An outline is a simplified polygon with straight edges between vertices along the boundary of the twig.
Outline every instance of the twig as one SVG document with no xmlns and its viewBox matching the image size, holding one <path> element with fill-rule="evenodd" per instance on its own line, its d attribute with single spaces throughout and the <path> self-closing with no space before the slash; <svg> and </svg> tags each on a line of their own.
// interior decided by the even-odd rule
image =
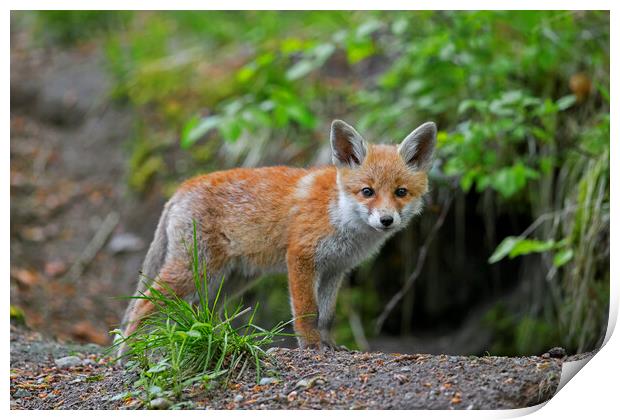
<svg viewBox="0 0 620 420">
<path fill-rule="evenodd" d="M 92 261 L 107 241 L 109 237 L 119 222 L 120 217 L 118 213 L 113 211 L 114 212 L 109 213 L 99 228 L 94 236 L 70 269 L 64 281 L 76 282 L 78 281 L 86 268 Z"/>
<path fill-rule="evenodd" d="M 562 216 L 565 214 L 577 209 L 577 206 L 568 206 L 563 209 L 556 211 L 545 213 L 541 215 L 527 228 L 518 236 L 522 239 L 526 237 L 534 231 L 544 222 L 553 219 L 558 216 Z"/>
<path fill-rule="evenodd" d="M 375 329 L 375 333 L 379 333 L 385 321 L 391 312 L 404 296 L 411 288 L 421 273 L 427 256 L 429 246 L 444 222 L 453 199 L 453 194 L 451 194 L 446 202 L 445 202 L 440 215 L 432 228 L 419 252 L 415 270 L 409 277 L 401 289 L 393 296 L 377 319 Z"/>
</svg>

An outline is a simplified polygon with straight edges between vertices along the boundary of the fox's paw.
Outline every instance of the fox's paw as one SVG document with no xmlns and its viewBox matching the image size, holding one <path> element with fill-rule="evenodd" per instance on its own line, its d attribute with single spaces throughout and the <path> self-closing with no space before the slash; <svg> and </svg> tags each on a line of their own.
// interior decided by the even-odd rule
<svg viewBox="0 0 620 420">
<path fill-rule="evenodd" d="M 298 337 L 299 347 L 302 349 L 312 349 L 324 351 L 330 350 L 333 351 L 350 351 L 346 347 L 341 345 L 337 345 L 331 338 L 328 333 L 324 332 L 318 332 L 313 334 L 307 334 L 303 336 Z"/>
<path fill-rule="evenodd" d="M 320 349 L 324 351 L 326 350 L 339 351 L 349 351 L 349 350 L 346 346 L 342 345 L 338 345 L 332 340 L 321 340 L 320 345 Z"/>
</svg>

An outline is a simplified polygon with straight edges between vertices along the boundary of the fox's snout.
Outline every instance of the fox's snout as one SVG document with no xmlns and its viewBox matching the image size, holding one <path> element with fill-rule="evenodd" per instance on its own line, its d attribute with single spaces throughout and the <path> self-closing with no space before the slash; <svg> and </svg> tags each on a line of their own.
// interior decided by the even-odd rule
<svg viewBox="0 0 620 420">
<path fill-rule="evenodd" d="M 398 210 L 394 209 L 386 208 L 380 209 L 374 209 L 369 212 L 369 217 L 367 223 L 372 227 L 380 231 L 396 228 L 401 224 L 401 216 Z"/>
</svg>

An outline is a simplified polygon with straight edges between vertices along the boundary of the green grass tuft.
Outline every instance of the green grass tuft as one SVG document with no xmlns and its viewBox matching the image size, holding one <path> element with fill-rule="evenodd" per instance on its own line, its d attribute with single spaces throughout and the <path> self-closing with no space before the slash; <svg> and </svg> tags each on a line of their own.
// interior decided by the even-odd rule
<svg viewBox="0 0 620 420">
<path fill-rule="evenodd" d="M 112 349 L 123 343 L 127 344 L 128 350 L 125 354 L 126 366 L 139 372 L 140 378 L 135 385 L 146 392 L 148 399 L 171 394 L 178 396 L 188 387 L 199 381 L 210 387 L 215 379 L 227 380 L 234 374 L 241 375 L 248 367 L 254 367 L 258 381 L 263 363 L 267 356 L 264 347 L 274 342 L 274 337 L 286 335 L 283 331 L 288 322 L 278 324 L 268 331 L 252 323 L 258 306 L 254 310 L 238 305 L 232 312 L 218 309 L 224 278 L 213 300 L 209 305 L 207 269 L 203 262 L 199 261 L 197 249 L 196 228 L 194 223 L 193 244 L 190 251 L 197 301 L 191 303 L 176 295 L 163 283 L 154 281 L 146 291 L 131 299 L 148 299 L 157 309 L 153 314 L 146 318 L 136 332 L 115 342 Z M 247 321 L 241 321 L 249 313 Z"/>
</svg>

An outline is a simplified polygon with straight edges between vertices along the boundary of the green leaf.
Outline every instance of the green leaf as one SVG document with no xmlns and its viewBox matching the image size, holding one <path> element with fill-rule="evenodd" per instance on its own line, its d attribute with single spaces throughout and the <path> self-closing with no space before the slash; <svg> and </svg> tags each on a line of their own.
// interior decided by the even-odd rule
<svg viewBox="0 0 620 420">
<path fill-rule="evenodd" d="M 474 171 L 469 171 L 463 175 L 460 179 L 460 186 L 463 191 L 467 193 L 470 189 L 474 181 L 476 174 Z"/>
<path fill-rule="evenodd" d="M 539 253 L 547 251 L 554 248 L 556 246 L 556 242 L 552 240 L 542 241 L 510 236 L 504 239 L 498 246 L 487 262 L 492 264 L 501 260 L 507 256 L 512 259 L 518 256 L 534 253 Z"/>
<path fill-rule="evenodd" d="M 492 175 L 490 183 L 494 189 L 498 191 L 505 198 L 509 198 L 524 188 L 529 179 L 537 179 L 539 176 L 538 172 L 520 163 L 517 163 L 511 167 L 502 168 Z"/>
<path fill-rule="evenodd" d="M 517 90 L 513 90 L 513 91 L 504 92 L 502 95 L 501 100 L 504 104 L 513 104 L 517 102 L 523 98 L 523 94 L 521 91 Z"/>
<path fill-rule="evenodd" d="M 169 364 L 164 362 L 161 362 L 156 364 L 149 369 L 148 368 L 147 373 L 157 373 L 162 372 L 168 369 L 170 366 Z"/>
<path fill-rule="evenodd" d="M 300 123 L 302 126 L 311 128 L 315 126 L 316 120 L 314 116 L 305 106 L 300 103 L 291 103 L 286 109 L 287 112 L 290 118 Z"/>
<path fill-rule="evenodd" d="M 609 103 L 610 101 L 610 96 L 609 89 L 601 83 L 597 83 L 596 85 L 598 90 L 605 102 Z"/>
<path fill-rule="evenodd" d="M 522 239 L 517 241 L 509 253 L 509 256 L 511 259 L 522 255 L 527 255 L 533 253 L 539 253 L 547 251 L 551 249 L 555 246 L 555 241 L 551 240 L 543 241 L 528 239 Z"/>
<path fill-rule="evenodd" d="M 553 261 L 553 263 L 556 267 L 560 267 L 564 265 L 570 261 L 573 257 L 574 253 L 572 249 L 569 248 L 561 250 L 555 254 Z"/>
<path fill-rule="evenodd" d="M 490 103 L 489 110 L 492 113 L 498 116 L 505 117 L 510 117 L 516 114 L 515 113 L 514 109 L 506 107 L 506 103 L 501 100 L 495 100 Z"/>
<path fill-rule="evenodd" d="M 303 50 L 304 46 L 304 40 L 297 38 L 287 38 L 282 41 L 280 48 L 281 51 L 286 54 L 291 54 Z"/>
<path fill-rule="evenodd" d="M 316 66 L 315 63 L 307 59 L 302 59 L 293 65 L 286 73 L 286 78 L 289 80 L 296 80 L 301 78 L 305 76 L 314 70 Z"/>
<path fill-rule="evenodd" d="M 368 36 L 378 30 L 383 26 L 381 22 L 373 19 L 363 23 L 357 28 L 356 35 L 359 38 L 363 38 Z"/>
<path fill-rule="evenodd" d="M 568 95 L 559 99 L 556 103 L 557 106 L 560 111 L 563 111 L 569 108 L 576 103 L 576 96 L 574 95 Z"/>
<path fill-rule="evenodd" d="M 162 392 L 162 388 L 158 386 L 154 385 L 151 385 L 148 390 L 149 394 L 154 395 L 160 395 Z"/>
<path fill-rule="evenodd" d="M 231 142 L 235 142 L 240 136 L 243 130 L 243 128 L 241 124 L 238 120 L 234 119 L 230 119 L 225 122 L 219 125 L 220 131 L 225 140 Z"/>
<path fill-rule="evenodd" d="M 315 47 L 312 51 L 318 63 L 322 64 L 332 55 L 335 50 L 335 46 L 330 43 L 323 43 L 325 44 L 320 44 Z"/>
<path fill-rule="evenodd" d="M 533 126 L 535 127 L 531 127 L 532 134 L 537 138 L 543 141 L 549 142 L 553 140 L 553 136 L 550 133 L 543 129 Z"/>
<path fill-rule="evenodd" d="M 477 102 L 476 100 L 468 99 L 461 101 L 459 105 L 457 110 L 458 114 L 461 114 L 465 112 L 470 109 L 475 107 Z"/>
<path fill-rule="evenodd" d="M 350 64 L 355 64 L 372 55 L 375 53 L 375 48 L 374 43 L 370 40 L 366 41 L 349 43 L 347 46 L 347 57 Z"/>
<path fill-rule="evenodd" d="M 408 22 L 407 19 L 401 18 L 402 19 L 397 19 L 392 25 L 392 30 L 395 35 L 403 35 L 406 30 L 408 26 Z"/>
<path fill-rule="evenodd" d="M 202 338 L 202 334 L 199 331 L 195 330 L 189 330 L 187 333 L 187 335 L 193 338 Z"/>
<path fill-rule="evenodd" d="M 182 148 L 187 149 L 208 132 L 218 126 L 221 122 L 221 117 L 217 116 L 209 116 L 201 120 L 197 117 L 194 117 L 187 122 L 182 131 L 181 140 L 180 144 Z"/>
<path fill-rule="evenodd" d="M 257 70 L 255 65 L 249 65 L 242 67 L 237 73 L 237 79 L 240 83 L 244 83 L 249 81 L 249 80 L 253 78 L 256 73 L 256 69 Z"/>
<path fill-rule="evenodd" d="M 497 247 L 493 253 L 487 261 L 491 264 L 496 263 L 504 258 L 511 252 L 514 247 L 520 240 L 518 237 L 509 236 L 504 239 Z"/>
</svg>

